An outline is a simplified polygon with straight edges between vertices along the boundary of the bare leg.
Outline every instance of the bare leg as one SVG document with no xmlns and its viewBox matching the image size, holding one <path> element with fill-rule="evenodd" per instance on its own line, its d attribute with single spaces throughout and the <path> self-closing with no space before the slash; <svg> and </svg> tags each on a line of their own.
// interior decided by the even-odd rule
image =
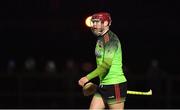
<svg viewBox="0 0 180 110">
<path fill-rule="evenodd" d="M 120 110 L 124 110 L 124 102 L 120 103 L 118 103 L 109 105 L 109 108 L 112 109 Z"/>
<path fill-rule="evenodd" d="M 97 109 L 95 110 L 99 109 L 98 110 L 106 108 L 105 107 L 105 105 L 103 100 L 102 97 L 98 96 L 97 98 L 97 96 L 93 96 L 90 106 L 90 110 Z"/>
</svg>

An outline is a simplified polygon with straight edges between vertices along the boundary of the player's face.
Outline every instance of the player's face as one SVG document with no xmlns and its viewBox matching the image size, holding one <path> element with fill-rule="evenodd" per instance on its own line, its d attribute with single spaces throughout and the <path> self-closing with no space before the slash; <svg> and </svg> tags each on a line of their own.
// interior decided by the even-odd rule
<svg viewBox="0 0 180 110">
<path fill-rule="evenodd" d="M 91 29 L 94 34 L 98 36 L 101 35 L 102 35 L 102 33 L 104 30 L 104 24 L 99 20 L 93 20 L 92 23 L 92 28 Z"/>
</svg>

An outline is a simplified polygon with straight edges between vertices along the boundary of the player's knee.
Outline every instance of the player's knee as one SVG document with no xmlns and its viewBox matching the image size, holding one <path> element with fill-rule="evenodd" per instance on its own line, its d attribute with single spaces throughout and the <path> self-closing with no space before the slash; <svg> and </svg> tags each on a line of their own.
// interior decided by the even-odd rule
<svg viewBox="0 0 180 110">
<path fill-rule="evenodd" d="M 104 109 L 105 107 L 104 103 L 101 97 L 98 97 L 94 96 L 91 102 L 90 107 L 89 109 L 94 110 L 92 109 L 97 109 L 95 110 L 100 109 Z"/>
</svg>

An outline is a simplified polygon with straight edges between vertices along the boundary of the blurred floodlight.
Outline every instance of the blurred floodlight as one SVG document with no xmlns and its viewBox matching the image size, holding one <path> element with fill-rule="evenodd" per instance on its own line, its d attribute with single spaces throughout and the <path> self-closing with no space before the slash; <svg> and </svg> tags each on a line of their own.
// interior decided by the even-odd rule
<svg viewBox="0 0 180 110">
<path fill-rule="evenodd" d="M 92 16 L 90 16 L 86 18 L 85 23 L 87 27 L 92 27 L 92 23 L 91 20 Z"/>
</svg>

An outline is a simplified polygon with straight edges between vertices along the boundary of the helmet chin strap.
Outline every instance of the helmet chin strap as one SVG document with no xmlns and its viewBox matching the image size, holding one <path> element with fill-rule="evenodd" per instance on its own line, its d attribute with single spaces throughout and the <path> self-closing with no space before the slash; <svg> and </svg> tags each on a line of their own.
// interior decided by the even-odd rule
<svg viewBox="0 0 180 110">
<path fill-rule="evenodd" d="M 109 29 L 109 27 L 107 27 L 107 28 L 101 31 L 101 36 L 103 36 Z"/>
<path fill-rule="evenodd" d="M 93 29 L 92 27 L 92 29 L 93 33 L 98 36 L 102 36 L 109 30 L 109 26 L 108 26 L 104 27 L 104 30 L 102 27 L 101 30 L 98 31 L 100 32 L 95 32 Z"/>
</svg>

